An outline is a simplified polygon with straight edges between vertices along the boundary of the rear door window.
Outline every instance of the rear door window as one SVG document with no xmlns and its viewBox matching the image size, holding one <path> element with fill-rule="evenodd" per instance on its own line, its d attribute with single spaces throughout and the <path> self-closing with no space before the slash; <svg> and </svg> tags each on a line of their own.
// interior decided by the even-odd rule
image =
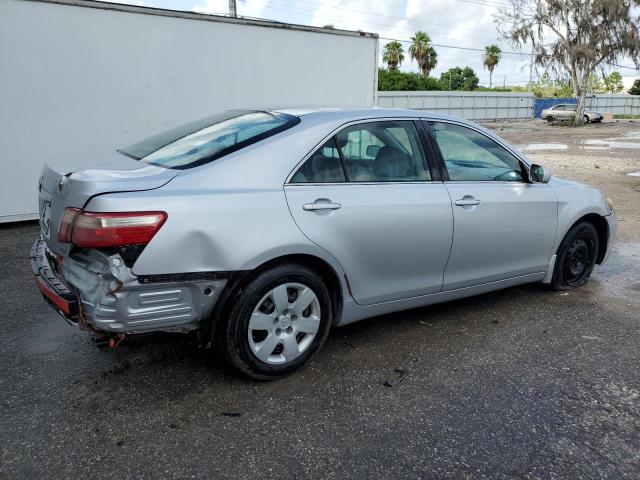
<svg viewBox="0 0 640 480">
<path fill-rule="evenodd" d="M 346 179 L 341 160 L 340 154 L 333 138 L 332 138 L 313 153 L 298 170 L 291 179 L 291 183 L 338 183 L 345 182 Z"/>
<path fill-rule="evenodd" d="M 336 134 L 336 140 L 341 152 L 349 181 L 354 182 L 384 182 L 427 181 L 431 179 L 417 130 L 413 121 L 381 121 L 363 123 L 349 126 Z"/>
</svg>

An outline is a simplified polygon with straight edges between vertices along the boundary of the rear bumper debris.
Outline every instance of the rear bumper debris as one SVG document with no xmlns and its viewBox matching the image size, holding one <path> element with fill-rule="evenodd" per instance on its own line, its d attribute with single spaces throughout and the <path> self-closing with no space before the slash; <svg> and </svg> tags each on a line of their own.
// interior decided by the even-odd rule
<svg viewBox="0 0 640 480">
<path fill-rule="evenodd" d="M 108 255 L 97 250 L 87 250 L 73 254 L 54 264 L 60 269 L 53 268 L 44 241 L 40 237 L 34 244 L 32 251 L 32 267 L 37 284 L 47 301 L 71 323 L 109 334 L 138 333 L 157 331 L 186 332 L 198 328 L 202 320 L 208 318 L 228 279 L 214 275 L 184 274 L 169 277 L 164 281 L 150 282 L 148 278 L 135 276 L 119 254 Z"/>
</svg>

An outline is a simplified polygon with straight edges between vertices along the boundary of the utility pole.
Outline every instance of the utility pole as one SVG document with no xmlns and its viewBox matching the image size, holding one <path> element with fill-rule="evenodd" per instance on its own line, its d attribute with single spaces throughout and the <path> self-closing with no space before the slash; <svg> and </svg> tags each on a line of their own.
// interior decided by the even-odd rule
<svg viewBox="0 0 640 480">
<path fill-rule="evenodd" d="M 235 18 L 237 17 L 236 0 L 229 0 L 229 16 Z"/>
<path fill-rule="evenodd" d="M 450 72 L 449 74 L 449 91 L 451 91 L 451 78 L 452 74 Z"/>
</svg>

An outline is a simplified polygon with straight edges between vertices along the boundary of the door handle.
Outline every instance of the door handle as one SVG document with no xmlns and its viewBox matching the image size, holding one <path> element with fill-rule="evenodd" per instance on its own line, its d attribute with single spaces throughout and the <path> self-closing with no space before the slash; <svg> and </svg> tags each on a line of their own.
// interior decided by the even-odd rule
<svg viewBox="0 0 640 480">
<path fill-rule="evenodd" d="M 470 195 L 466 195 L 461 199 L 455 200 L 455 205 L 460 206 L 472 206 L 479 205 L 481 202 L 472 196 Z"/>
<path fill-rule="evenodd" d="M 340 209 L 342 205 L 338 203 L 333 203 L 329 202 L 325 203 L 321 202 L 314 203 L 308 203 L 303 205 L 303 210 L 308 211 L 331 210 L 335 210 Z"/>
</svg>

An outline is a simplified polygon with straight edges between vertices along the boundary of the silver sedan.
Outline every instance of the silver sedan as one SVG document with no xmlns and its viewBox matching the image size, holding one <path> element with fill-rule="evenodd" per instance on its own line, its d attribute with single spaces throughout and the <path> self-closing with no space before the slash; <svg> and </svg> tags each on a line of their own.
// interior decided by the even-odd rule
<svg viewBox="0 0 640 480">
<path fill-rule="evenodd" d="M 595 265 L 608 258 L 616 228 L 615 214 L 607 197 L 599 190 L 551 176 L 547 168 L 535 164 L 493 133 L 468 121 L 419 111 L 375 109 L 229 111 L 189 123 L 117 151 L 106 169 L 59 172 L 47 165 L 39 183 L 41 235 L 33 245 L 31 260 L 36 282 L 45 299 L 70 322 L 92 332 L 100 344 L 115 346 L 130 335 L 153 331 L 192 332 L 204 348 L 216 344 L 234 367 L 251 378 L 270 379 L 285 375 L 304 365 L 319 351 L 331 328 L 381 314 L 433 304 L 521 284 L 541 282 L 561 291 L 585 285 Z"/>
<path fill-rule="evenodd" d="M 541 114 L 541 118 L 547 120 L 548 123 L 558 120 L 565 121 L 575 119 L 577 108 L 575 104 L 558 104 L 546 109 L 542 110 Z M 585 110 L 584 113 L 584 119 L 585 123 L 596 122 L 601 122 L 603 118 L 602 114 L 597 112 Z"/>
</svg>

